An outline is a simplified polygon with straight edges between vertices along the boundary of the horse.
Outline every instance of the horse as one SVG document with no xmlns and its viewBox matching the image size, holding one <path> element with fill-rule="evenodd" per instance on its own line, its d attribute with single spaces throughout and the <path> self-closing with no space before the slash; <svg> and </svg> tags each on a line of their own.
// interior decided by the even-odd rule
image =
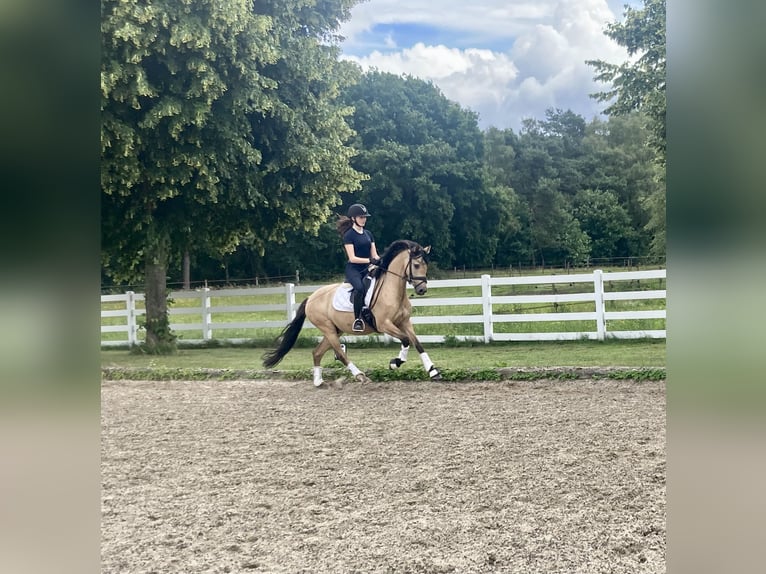
<svg viewBox="0 0 766 574">
<path fill-rule="evenodd" d="M 406 362 L 411 343 L 415 345 L 424 369 L 432 380 L 441 380 L 440 371 L 433 363 L 415 334 L 411 319 L 411 304 L 407 295 L 406 284 L 410 283 L 418 296 L 427 293 L 427 257 L 431 250 L 430 246 L 424 247 L 411 240 L 400 239 L 390 244 L 381 256 L 379 265 L 370 267 L 369 275 L 375 280 L 372 290 L 369 307 L 374 319 L 374 327 L 366 319 L 363 334 L 377 332 L 387 334 L 401 342 L 399 355 L 389 361 L 389 369 L 396 369 Z M 371 381 L 348 357 L 340 340 L 341 333 L 351 333 L 354 316 L 353 311 L 339 311 L 332 305 L 337 289 L 351 290 L 349 283 L 336 283 L 321 287 L 304 300 L 296 310 L 296 315 L 275 340 L 274 348 L 263 355 L 263 365 L 268 368 L 276 366 L 295 344 L 306 318 L 324 335 L 313 351 L 313 383 L 316 388 L 323 385 L 321 361 L 326 352 L 332 348 L 336 356 L 351 373 L 355 380 L 367 383 Z"/>
</svg>

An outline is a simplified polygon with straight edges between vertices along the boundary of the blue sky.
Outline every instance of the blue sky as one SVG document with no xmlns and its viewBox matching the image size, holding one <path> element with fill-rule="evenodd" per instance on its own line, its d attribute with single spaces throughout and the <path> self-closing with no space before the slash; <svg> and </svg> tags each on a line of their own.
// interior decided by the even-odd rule
<svg viewBox="0 0 766 574">
<path fill-rule="evenodd" d="M 642 0 L 429 0 L 367 0 L 353 7 L 351 19 L 341 27 L 343 57 L 357 62 L 364 68 L 414 76 L 433 81 L 448 98 L 478 113 L 480 126 L 518 129 L 525 117 L 543 119 L 547 108 L 571 109 L 589 121 L 603 110 L 604 106 L 588 96 L 605 88 L 593 81 L 593 68 L 585 64 L 585 60 L 597 59 L 620 63 L 628 59 L 627 52 L 602 33 L 607 23 L 623 19 L 625 5 L 640 9 Z"/>
</svg>

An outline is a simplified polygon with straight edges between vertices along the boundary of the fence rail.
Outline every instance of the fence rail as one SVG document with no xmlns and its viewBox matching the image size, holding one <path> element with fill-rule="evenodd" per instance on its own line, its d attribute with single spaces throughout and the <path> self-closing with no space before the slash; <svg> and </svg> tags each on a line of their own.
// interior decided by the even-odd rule
<svg viewBox="0 0 766 574">
<path fill-rule="evenodd" d="M 588 339 L 592 340 L 644 338 L 665 338 L 666 269 L 607 273 L 597 269 L 590 273 L 520 277 L 493 277 L 486 275 L 471 279 L 435 280 L 428 281 L 428 292 L 424 297 L 412 298 L 413 314 L 412 320 L 422 342 L 443 342 L 449 338 L 480 341 L 543 341 Z M 204 288 L 194 291 L 175 291 L 170 294 L 172 304 L 169 311 L 172 328 L 185 343 L 201 343 L 215 339 L 228 342 L 243 342 L 258 336 L 275 335 L 293 318 L 299 301 L 323 285 L 302 286 L 289 283 L 279 287 L 223 289 Z M 137 345 L 142 341 L 141 316 L 145 314 L 143 294 L 129 291 L 121 295 L 101 295 L 101 345 L 105 347 Z M 316 329 L 307 320 L 303 329 Z M 353 341 L 359 337 L 348 335 L 344 340 Z M 390 340 L 388 336 L 380 335 L 379 339 Z"/>
</svg>

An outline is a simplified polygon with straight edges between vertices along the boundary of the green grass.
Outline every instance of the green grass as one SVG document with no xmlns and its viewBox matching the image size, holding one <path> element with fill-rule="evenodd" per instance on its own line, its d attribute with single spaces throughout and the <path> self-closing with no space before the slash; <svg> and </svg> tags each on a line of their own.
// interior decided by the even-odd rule
<svg viewBox="0 0 766 574">
<path fill-rule="evenodd" d="M 601 341 L 582 341 L 501 343 L 450 346 L 433 344 L 424 346 L 433 362 L 442 370 L 491 369 L 506 367 L 529 368 L 566 367 L 629 367 L 634 368 L 665 367 L 665 340 Z M 214 348 L 182 349 L 170 356 L 154 356 L 134 354 L 126 350 L 101 350 L 101 367 L 119 368 L 264 370 L 260 360 L 267 347 L 218 347 Z M 373 369 L 387 366 L 389 360 L 398 354 L 399 344 L 389 344 L 348 344 L 347 350 L 350 359 L 362 370 Z M 308 341 L 302 341 L 300 346 L 292 349 L 276 368 L 281 371 L 310 369 L 313 363 Z M 416 350 L 412 346 L 405 369 L 421 369 L 421 363 Z M 324 356 L 323 366 L 339 366 L 331 351 Z"/>
</svg>

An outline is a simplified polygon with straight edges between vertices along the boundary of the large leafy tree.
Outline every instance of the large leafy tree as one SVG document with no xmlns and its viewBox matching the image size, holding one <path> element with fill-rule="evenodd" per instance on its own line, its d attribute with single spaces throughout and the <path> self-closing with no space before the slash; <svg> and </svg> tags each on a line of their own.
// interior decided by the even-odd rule
<svg viewBox="0 0 766 574">
<path fill-rule="evenodd" d="M 504 189 L 506 209 L 503 219 L 505 223 L 497 253 L 496 264 L 505 265 L 536 263 L 563 264 L 567 261 L 584 261 L 589 257 L 610 258 L 645 255 L 649 242 L 643 230 L 649 219 L 645 203 L 656 189 L 656 166 L 653 153 L 645 144 L 646 133 L 640 114 L 610 117 L 608 121 L 595 120 L 589 124 L 571 111 L 548 109 L 545 120 L 526 119 L 518 136 L 511 130 L 489 130 L 485 137 L 485 165 L 488 183 L 495 189 Z"/>
<path fill-rule="evenodd" d="M 610 191 L 606 191 L 585 189 L 578 192 L 574 201 L 573 215 L 578 221 L 583 231 L 590 239 L 590 259 L 625 257 L 634 254 L 635 239 L 636 231 L 631 225 L 631 221 L 626 209 L 620 204 L 615 193 Z"/>
<path fill-rule="evenodd" d="M 600 60 L 586 61 L 596 70 L 596 79 L 610 84 L 610 89 L 592 95 L 598 100 L 609 104 L 605 111 L 608 115 L 625 115 L 639 110 L 647 118 L 650 131 L 648 142 L 656 151 L 658 164 L 663 168 L 658 175 L 657 191 L 646 198 L 644 204 L 651 216 L 645 229 L 652 234 L 651 252 L 658 257 L 665 254 L 665 184 L 664 169 L 666 156 L 666 0 L 644 0 L 642 9 L 635 9 L 625 6 L 624 22 L 615 22 L 608 25 L 604 33 L 626 49 L 634 59 L 617 65 Z"/>
<path fill-rule="evenodd" d="M 377 229 L 381 242 L 387 243 L 399 238 L 410 238 L 434 245 L 434 259 L 443 266 L 464 265 L 473 267 L 490 264 L 494 259 L 501 214 L 501 196 L 487 189 L 483 176 L 483 135 L 479 128 L 476 114 L 445 98 L 433 84 L 419 79 L 378 72 L 370 72 L 347 91 L 346 102 L 355 108 L 351 123 L 357 134 L 355 145 L 360 151 L 352 165 L 370 176 L 359 195 L 347 198 L 349 202 L 357 199 L 365 201 L 376 219 L 369 224 Z"/>
<path fill-rule="evenodd" d="M 592 95 L 597 100 L 610 103 L 604 111 L 609 115 L 622 115 L 641 110 L 649 119 L 652 132 L 652 143 L 664 159 L 666 142 L 666 0 L 644 0 L 643 8 L 637 9 L 625 6 L 624 21 L 609 23 L 604 34 L 626 48 L 630 56 L 636 58 L 618 65 L 601 60 L 586 61 L 596 70 L 596 80 L 610 84 L 610 88 Z"/>
<path fill-rule="evenodd" d="M 590 238 L 581 230 L 579 221 L 573 216 L 572 200 L 561 192 L 561 185 L 558 179 L 541 178 L 535 185 L 528 202 L 530 214 L 531 236 L 535 253 L 542 265 L 567 262 L 582 263 L 586 261 L 590 252 Z"/>
<path fill-rule="evenodd" d="M 647 203 L 654 197 L 664 197 L 664 187 L 659 175 L 662 169 L 655 159 L 657 154 L 646 144 L 648 132 L 643 115 L 637 112 L 626 115 L 608 117 L 607 121 L 595 119 L 588 126 L 588 133 L 584 139 L 585 153 L 583 165 L 584 189 L 612 192 L 630 217 L 631 237 L 628 256 L 647 255 L 654 233 L 648 227 L 653 211 Z"/>
<path fill-rule="evenodd" d="M 151 351 L 173 350 L 173 337 L 168 327 L 166 281 L 169 262 L 183 252 L 227 253 L 245 238 L 261 253 L 270 242 L 283 240 L 286 228 L 316 229 L 339 200 L 338 192 L 356 189 L 362 176 L 348 164 L 354 151 L 345 143 L 352 134 L 344 118 L 351 112 L 336 100 L 344 86 L 356 80 L 356 68 L 338 61 L 338 49 L 329 41 L 341 20 L 346 19 L 355 0 L 271 0 L 254 3 L 244 0 L 148 1 L 102 0 L 102 256 L 104 272 L 115 279 L 133 281 L 142 274 L 145 279 L 147 346 Z"/>
<path fill-rule="evenodd" d="M 570 197 L 574 196 L 583 185 L 582 176 L 582 164 L 584 153 L 583 141 L 586 134 L 586 123 L 583 117 L 569 110 L 554 109 L 550 108 L 545 111 L 545 120 L 539 120 L 526 123 L 528 131 L 533 123 L 537 133 L 542 134 L 545 138 L 547 152 L 551 157 L 556 170 L 561 192 Z"/>
<path fill-rule="evenodd" d="M 500 223 L 497 248 L 494 263 L 504 266 L 520 265 L 532 259 L 533 252 L 527 231 L 529 227 L 529 213 L 528 206 L 516 192 L 513 185 L 516 153 L 518 138 L 511 129 L 500 130 L 491 126 L 484 134 L 484 161 L 485 177 L 489 189 L 500 197 Z"/>
<path fill-rule="evenodd" d="M 581 142 L 584 131 L 584 122 L 573 114 L 549 110 L 546 121 L 528 119 L 524 121 L 520 135 L 515 140 L 515 154 L 511 182 L 522 203 L 521 213 L 526 224 L 527 244 L 525 249 L 519 249 L 530 257 L 528 263 L 562 264 L 566 261 L 585 261 L 589 253 L 589 241 L 571 212 L 574 195 L 582 186 L 580 169 Z"/>
</svg>

